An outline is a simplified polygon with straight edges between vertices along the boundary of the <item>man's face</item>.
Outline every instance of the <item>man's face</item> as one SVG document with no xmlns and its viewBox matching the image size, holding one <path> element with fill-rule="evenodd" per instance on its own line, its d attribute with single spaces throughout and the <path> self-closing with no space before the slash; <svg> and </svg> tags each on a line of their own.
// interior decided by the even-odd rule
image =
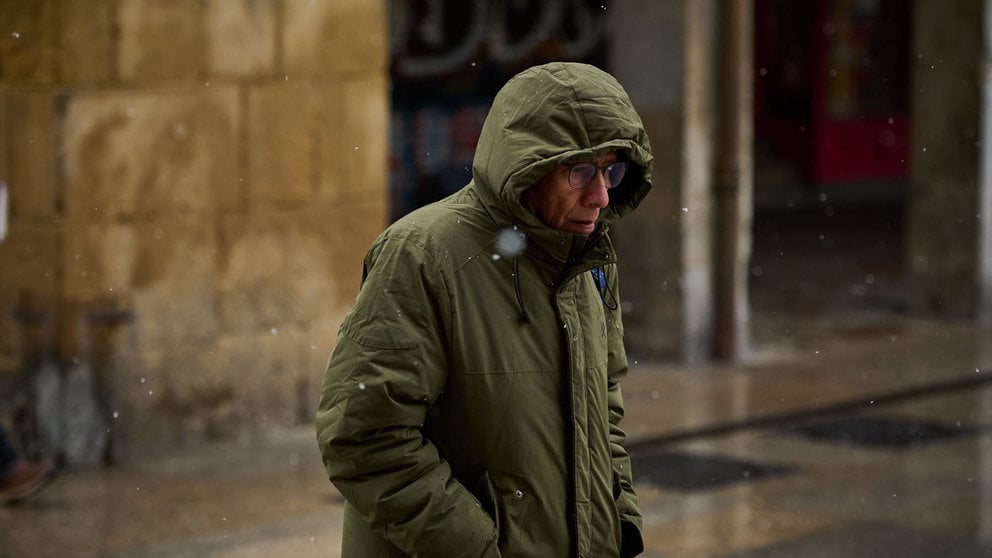
<svg viewBox="0 0 992 558">
<path fill-rule="evenodd" d="M 587 236 L 594 231 L 600 210 L 608 205 L 609 201 L 608 191 L 609 183 L 603 172 L 597 171 L 589 184 L 581 189 L 573 187 L 569 182 L 570 169 L 566 166 L 559 166 L 531 187 L 525 190 L 521 196 L 521 203 L 543 223 L 550 228 L 565 232 Z M 598 168 L 606 167 L 617 160 L 616 152 L 609 152 L 597 158 L 593 161 Z"/>
</svg>

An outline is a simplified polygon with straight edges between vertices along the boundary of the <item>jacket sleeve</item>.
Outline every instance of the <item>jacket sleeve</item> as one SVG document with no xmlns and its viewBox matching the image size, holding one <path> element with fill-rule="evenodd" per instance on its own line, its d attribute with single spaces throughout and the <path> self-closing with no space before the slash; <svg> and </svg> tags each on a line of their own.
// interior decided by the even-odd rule
<svg viewBox="0 0 992 558">
<path fill-rule="evenodd" d="M 643 552 L 643 541 L 642 536 L 643 524 L 637 498 L 633 486 L 630 456 L 624 446 L 626 435 L 619 425 L 625 413 L 620 383 L 628 371 L 628 363 L 623 342 L 623 329 L 619 304 L 609 313 L 609 317 L 614 323 L 606 329 L 610 332 L 608 343 L 608 360 L 609 372 L 608 395 L 611 451 L 616 485 L 614 490 L 621 521 L 621 558 L 632 557 Z M 616 267 L 612 265 L 612 271 L 609 275 L 609 288 L 615 295 L 616 302 L 620 300 L 616 271 Z"/>
<path fill-rule="evenodd" d="M 440 273 L 421 248 L 406 242 L 384 241 L 372 250 L 366 260 L 365 280 L 356 302 L 339 331 L 337 344 L 326 369 L 316 419 L 318 443 L 330 480 L 375 531 L 410 556 L 498 557 L 496 525 L 474 496 L 453 477 L 450 467 L 422 430 L 427 410 L 443 389 L 447 372 L 446 337 L 442 320 L 448 301 Z"/>
</svg>

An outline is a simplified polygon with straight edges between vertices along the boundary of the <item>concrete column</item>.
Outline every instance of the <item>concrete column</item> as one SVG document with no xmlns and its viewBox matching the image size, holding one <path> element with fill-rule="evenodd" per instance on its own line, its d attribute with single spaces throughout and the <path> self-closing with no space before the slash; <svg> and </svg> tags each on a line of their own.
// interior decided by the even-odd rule
<svg viewBox="0 0 992 558">
<path fill-rule="evenodd" d="M 678 2 L 625 1 L 611 4 L 612 46 L 610 69 L 627 89 L 648 130 L 656 160 L 653 177 L 654 189 L 640 209 L 619 223 L 614 237 L 620 257 L 626 336 L 630 353 L 655 358 L 676 358 L 689 363 L 705 361 L 717 354 L 730 359 L 742 357 L 748 342 L 747 268 L 749 259 L 752 187 L 751 172 L 751 38 L 752 2 L 743 0 L 727 4 L 710 0 Z M 722 332 L 720 353 L 716 353 L 718 324 Z"/>
<path fill-rule="evenodd" d="M 717 80 L 716 68 L 719 7 L 716 2 L 707 0 L 686 2 L 683 126 L 681 132 L 684 150 L 681 160 L 681 186 L 683 190 L 683 204 L 679 207 L 684 250 L 681 262 L 683 295 L 682 354 L 686 362 L 694 363 L 712 359 L 715 336 L 714 261 L 715 252 L 714 225 L 714 164 L 716 156 L 717 100 L 715 93 Z"/>
<path fill-rule="evenodd" d="M 907 279 L 909 304 L 915 312 L 975 318 L 988 311 L 988 279 L 989 227 L 984 221 L 991 217 L 985 207 L 990 189 L 988 151 L 992 146 L 988 135 L 983 136 L 983 119 L 989 117 L 983 109 L 983 3 L 962 1 L 946 2 L 917 1 L 913 5 L 913 45 L 911 51 L 911 94 L 912 136 L 907 223 Z"/>
<path fill-rule="evenodd" d="M 753 3 L 749 0 L 732 0 L 721 4 L 718 95 L 719 113 L 718 156 L 716 184 L 717 237 L 715 258 L 716 276 L 716 357 L 725 360 L 738 360 L 746 354 L 749 342 L 748 266 L 750 261 L 753 184 Z"/>
<path fill-rule="evenodd" d="M 621 293 L 627 345 L 633 357 L 664 358 L 688 358 L 687 349 L 705 343 L 686 339 L 686 315 L 705 316 L 710 312 L 707 241 L 689 246 L 689 239 L 700 240 L 686 226 L 706 230 L 705 223 L 697 223 L 709 206 L 703 199 L 698 204 L 689 188 L 702 188 L 707 182 L 706 176 L 694 176 L 691 182 L 685 181 L 685 158 L 694 152 L 686 150 L 686 140 L 703 147 L 709 144 L 709 132 L 701 127 L 688 132 L 685 122 L 687 44 L 687 10 L 693 9 L 694 2 L 657 2 L 649 0 L 626 0 L 611 3 L 608 10 L 611 47 L 609 68 L 627 90 L 647 129 L 654 153 L 653 190 L 638 209 L 619 223 L 613 235 L 620 259 Z M 687 269 L 686 259 L 691 259 L 691 269 Z M 701 110 L 693 114 L 704 119 Z"/>
</svg>

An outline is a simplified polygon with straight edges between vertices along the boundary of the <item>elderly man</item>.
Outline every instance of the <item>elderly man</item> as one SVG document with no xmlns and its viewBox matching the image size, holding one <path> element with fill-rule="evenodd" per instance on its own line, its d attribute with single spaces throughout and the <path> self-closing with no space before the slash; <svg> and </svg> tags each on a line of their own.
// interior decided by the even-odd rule
<svg viewBox="0 0 992 558">
<path fill-rule="evenodd" d="M 623 88 L 608 73 L 583 64 L 553 63 L 526 70 L 509 81 L 497 95 L 482 130 L 473 165 L 473 181 L 452 196 L 411 213 L 384 231 L 366 255 L 362 290 L 342 326 L 325 375 L 316 421 L 318 442 L 329 477 L 345 499 L 343 557 L 426 556 L 449 557 L 627 557 L 642 552 L 641 521 L 620 423 L 624 411 L 619 382 L 626 372 L 614 250 L 607 235 L 609 225 L 638 206 L 650 188 L 651 152 L 643 126 Z"/>
</svg>

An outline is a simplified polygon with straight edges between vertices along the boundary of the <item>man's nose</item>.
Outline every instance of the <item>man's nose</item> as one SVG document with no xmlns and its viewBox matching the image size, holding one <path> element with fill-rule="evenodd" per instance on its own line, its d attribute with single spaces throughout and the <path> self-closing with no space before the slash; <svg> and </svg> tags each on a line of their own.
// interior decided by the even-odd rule
<svg viewBox="0 0 992 558">
<path fill-rule="evenodd" d="M 601 209 L 607 206 L 609 202 L 608 188 L 609 184 L 605 172 L 601 170 L 597 170 L 592 180 L 584 190 L 584 200 L 587 206 L 594 206 Z"/>
</svg>

